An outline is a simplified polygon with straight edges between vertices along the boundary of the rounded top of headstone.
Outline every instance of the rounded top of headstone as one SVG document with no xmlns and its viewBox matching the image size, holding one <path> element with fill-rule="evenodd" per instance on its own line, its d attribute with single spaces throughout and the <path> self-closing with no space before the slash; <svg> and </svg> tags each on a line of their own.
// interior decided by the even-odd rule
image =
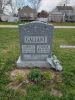
<svg viewBox="0 0 75 100">
<path fill-rule="evenodd" d="M 29 22 L 24 24 L 19 24 L 19 26 L 30 24 L 43 24 L 54 28 L 53 24 L 49 24 L 45 22 L 41 21 L 31 21 L 33 22 Z"/>
</svg>

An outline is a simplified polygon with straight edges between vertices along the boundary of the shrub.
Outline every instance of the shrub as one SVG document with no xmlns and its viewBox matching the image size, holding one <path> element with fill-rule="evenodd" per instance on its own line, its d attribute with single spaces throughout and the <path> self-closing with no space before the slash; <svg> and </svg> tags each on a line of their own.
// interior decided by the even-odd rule
<svg viewBox="0 0 75 100">
<path fill-rule="evenodd" d="M 16 76 L 16 82 L 21 83 L 23 81 L 24 77 L 20 74 L 18 73 Z"/>
<path fill-rule="evenodd" d="M 41 81 L 42 77 L 41 72 L 38 70 L 32 70 L 28 75 L 28 79 L 31 81 L 37 82 Z"/>
<path fill-rule="evenodd" d="M 52 73 L 48 71 L 47 72 L 43 72 L 42 77 L 43 75 L 43 79 L 48 80 L 50 80 L 52 77 Z"/>
</svg>

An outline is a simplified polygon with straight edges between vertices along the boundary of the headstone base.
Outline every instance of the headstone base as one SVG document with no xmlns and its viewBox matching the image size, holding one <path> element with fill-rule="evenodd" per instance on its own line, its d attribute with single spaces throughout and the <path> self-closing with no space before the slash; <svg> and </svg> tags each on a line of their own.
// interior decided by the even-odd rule
<svg viewBox="0 0 75 100">
<path fill-rule="evenodd" d="M 17 62 L 17 68 L 23 68 L 27 67 L 31 68 L 38 67 L 42 68 L 43 67 L 49 68 L 51 66 L 46 62 L 48 61 L 22 61 L 21 58 L 20 56 Z"/>
</svg>

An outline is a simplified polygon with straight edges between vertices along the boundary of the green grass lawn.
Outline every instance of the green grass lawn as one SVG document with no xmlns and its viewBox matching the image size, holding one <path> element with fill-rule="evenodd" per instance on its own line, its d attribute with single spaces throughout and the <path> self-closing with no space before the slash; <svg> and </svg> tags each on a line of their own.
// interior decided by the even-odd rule
<svg viewBox="0 0 75 100">
<path fill-rule="evenodd" d="M 75 26 L 75 22 L 50 22 L 50 24 L 53 24 L 55 26 Z M 29 21 L 24 21 L 22 22 L 0 22 L 0 25 L 18 25 L 19 24 L 28 22 Z"/>
<path fill-rule="evenodd" d="M 63 95 L 63 97 L 55 97 L 50 95 L 50 85 L 48 84 L 42 85 L 41 83 L 37 84 L 29 84 L 23 89 L 25 89 L 27 93 L 26 94 L 22 93 L 23 92 L 19 90 L 15 90 L 9 89 L 6 87 L 10 82 L 9 76 L 11 71 L 16 68 L 16 62 L 19 56 L 19 40 L 18 29 L 5 29 L 0 28 L 0 100 L 75 100 L 75 49 L 62 49 L 58 47 L 62 44 L 73 45 L 75 45 L 75 29 L 55 29 L 54 33 L 53 44 L 53 54 L 55 54 L 61 62 L 61 63 L 63 67 L 63 72 L 59 73 L 63 75 L 63 79 L 64 79 L 63 83 L 59 84 L 61 83 L 56 82 L 53 84 L 55 88 L 61 91 Z"/>
<path fill-rule="evenodd" d="M 19 22 L 0 22 L 0 25 L 15 25 L 19 24 Z"/>
<path fill-rule="evenodd" d="M 55 26 L 75 26 L 75 22 L 53 22 L 50 24 L 53 24 Z"/>
<path fill-rule="evenodd" d="M 21 21 L 23 22 L 20 21 L 18 22 L 0 22 L 0 25 L 18 25 L 24 23 L 31 22 L 29 21 Z"/>
</svg>

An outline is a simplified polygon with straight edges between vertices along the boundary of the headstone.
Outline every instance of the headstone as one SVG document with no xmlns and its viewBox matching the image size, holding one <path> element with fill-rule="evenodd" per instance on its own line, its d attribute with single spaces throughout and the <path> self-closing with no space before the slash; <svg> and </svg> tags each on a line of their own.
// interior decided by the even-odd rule
<svg viewBox="0 0 75 100">
<path fill-rule="evenodd" d="M 26 24 L 23 24 L 19 25 L 19 29 L 20 43 L 20 49 L 21 53 L 20 51 L 20 56 L 17 62 L 17 67 L 21 68 L 22 67 L 36 67 L 34 66 L 39 67 L 48 67 L 48 64 L 46 59 L 49 57 L 51 57 L 52 53 L 52 47 L 53 31 L 53 27 L 52 25 L 48 25 L 47 23 L 36 21 L 32 22 Z"/>
</svg>

